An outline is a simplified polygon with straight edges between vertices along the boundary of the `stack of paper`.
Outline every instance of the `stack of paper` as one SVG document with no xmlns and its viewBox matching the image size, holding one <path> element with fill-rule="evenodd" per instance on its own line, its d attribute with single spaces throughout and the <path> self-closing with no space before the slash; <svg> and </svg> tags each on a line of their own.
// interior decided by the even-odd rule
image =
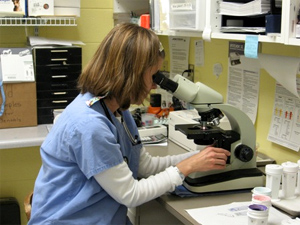
<svg viewBox="0 0 300 225">
<path fill-rule="evenodd" d="M 187 209 L 188 214 L 200 224 L 205 225 L 219 224 L 226 225 L 241 225 L 247 224 L 248 220 L 247 211 L 249 206 L 252 202 L 234 202 L 229 204 L 223 205 L 191 209 Z M 277 225 L 282 225 L 281 221 L 290 219 L 290 217 L 273 207 L 270 207 L 269 212 L 268 220 L 268 224 Z"/>
<path fill-rule="evenodd" d="M 271 6 L 271 0 L 254 0 L 247 3 L 239 3 L 223 1 L 220 4 L 220 14 L 224 15 L 239 16 L 249 16 L 263 14 L 270 12 Z"/>
<path fill-rule="evenodd" d="M 47 46 L 45 45 L 51 46 L 55 45 L 66 46 L 81 45 L 85 45 L 82 41 L 69 40 L 51 39 L 43 37 L 33 36 L 29 36 L 27 39 L 28 45 L 31 46 Z"/>
</svg>

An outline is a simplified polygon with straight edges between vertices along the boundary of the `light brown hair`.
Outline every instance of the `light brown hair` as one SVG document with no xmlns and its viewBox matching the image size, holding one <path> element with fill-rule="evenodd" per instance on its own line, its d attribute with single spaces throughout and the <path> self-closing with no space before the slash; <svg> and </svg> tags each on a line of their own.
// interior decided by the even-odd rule
<svg viewBox="0 0 300 225">
<path fill-rule="evenodd" d="M 146 29 L 134 24 L 124 23 L 113 28 L 104 39 L 99 46 L 92 59 L 84 69 L 79 79 L 78 86 L 81 90 L 81 93 L 89 92 L 96 96 L 102 96 L 108 93 L 107 98 L 115 97 L 119 105 L 122 109 L 126 109 L 130 107 L 131 102 L 135 102 L 142 96 L 146 96 L 148 91 L 145 84 L 143 75 L 148 68 L 157 65 L 159 57 L 164 57 L 163 53 L 160 50 L 160 42 L 156 34 L 150 30 Z"/>
</svg>

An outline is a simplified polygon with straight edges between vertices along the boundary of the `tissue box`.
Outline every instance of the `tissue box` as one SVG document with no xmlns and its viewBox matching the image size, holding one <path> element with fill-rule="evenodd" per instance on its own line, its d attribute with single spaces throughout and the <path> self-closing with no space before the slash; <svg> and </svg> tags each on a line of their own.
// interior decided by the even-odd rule
<svg viewBox="0 0 300 225">
<path fill-rule="evenodd" d="M 54 0 L 28 0 L 28 16 L 53 16 L 54 14 Z"/>
<path fill-rule="evenodd" d="M 37 124 L 37 111 L 36 88 L 36 82 L 27 82 L 25 83 L 10 83 L 4 84 L 4 89 L 6 101 L 3 114 L 0 118 L 0 128 L 11 128 L 15 127 L 36 126 Z M 3 100 L 0 94 L 0 105 L 2 104 Z"/>
<path fill-rule="evenodd" d="M 80 17 L 80 0 L 54 0 L 54 14 L 57 16 L 73 16 Z"/>
<path fill-rule="evenodd" d="M 0 0 L 0 17 L 9 16 L 24 16 L 26 11 L 25 0 L 19 0 L 19 3 L 14 4 L 13 1 L 9 0 Z"/>
<path fill-rule="evenodd" d="M 80 17 L 80 8 L 76 7 L 56 7 L 55 5 L 54 10 L 54 15 L 57 16 L 73 16 Z"/>
<path fill-rule="evenodd" d="M 80 8 L 80 0 L 54 0 L 54 7 L 67 7 L 76 8 Z"/>
<path fill-rule="evenodd" d="M 1 76 L 4 83 L 15 82 L 31 82 L 35 81 L 34 71 L 33 64 L 33 60 L 31 48 L 0 48 L 0 79 L 1 81 Z"/>
</svg>

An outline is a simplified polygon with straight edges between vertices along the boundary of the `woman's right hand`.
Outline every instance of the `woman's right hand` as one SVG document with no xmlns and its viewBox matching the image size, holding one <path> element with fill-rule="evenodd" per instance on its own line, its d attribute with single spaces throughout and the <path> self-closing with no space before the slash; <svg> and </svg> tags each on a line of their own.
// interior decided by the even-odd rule
<svg viewBox="0 0 300 225">
<path fill-rule="evenodd" d="M 179 170 L 186 176 L 187 176 L 191 173 L 196 172 L 202 172 L 212 170 L 220 170 L 225 169 L 226 165 L 227 158 L 230 156 L 230 152 L 227 150 L 221 148 L 217 148 L 212 146 L 209 146 L 204 149 L 198 153 L 180 162 L 176 165 Z"/>
</svg>

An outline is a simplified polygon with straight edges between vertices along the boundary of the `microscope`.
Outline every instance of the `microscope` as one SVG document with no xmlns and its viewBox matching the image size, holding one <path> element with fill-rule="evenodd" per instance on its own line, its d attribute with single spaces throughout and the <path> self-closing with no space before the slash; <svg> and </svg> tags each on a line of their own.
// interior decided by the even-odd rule
<svg viewBox="0 0 300 225">
<path fill-rule="evenodd" d="M 211 145 L 225 149 L 232 152 L 226 163 L 226 168 L 222 170 L 216 170 L 205 172 L 195 172 L 186 177 L 183 185 L 192 192 L 201 193 L 248 189 L 258 186 L 263 186 L 265 181 L 264 175 L 256 166 L 256 135 L 254 125 L 248 116 L 242 111 L 231 105 L 223 103 L 223 96 L 219 93 L 207 86 L 199 82 L 194 83 L 180 75 L 176 75 L 173 80 L 169 79 L 158 71 L 153 77 L 153 81 L 163 89 L 169 92 L 175 97 L 188 103 L 196 109 L 200 117 L 198 124 L 185 124 L 175 125 L 175 129 L 185 134 L 188 139 L 193 139 L 195 144 L 200 145 Z M 226 114 L 231 126 L 231 130 L 224 130 L 218 127 L 220 119 Z"/>
</svg>

